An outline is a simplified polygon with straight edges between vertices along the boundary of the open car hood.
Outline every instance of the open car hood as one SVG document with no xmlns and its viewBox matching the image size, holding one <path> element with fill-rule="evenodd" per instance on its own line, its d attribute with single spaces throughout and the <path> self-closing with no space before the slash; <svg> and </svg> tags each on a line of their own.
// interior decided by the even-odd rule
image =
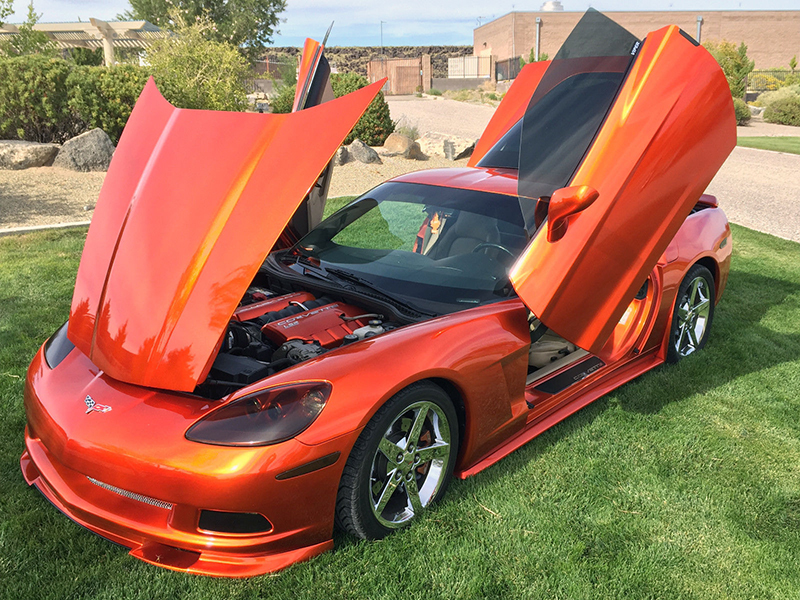
<svg viewBox="0 0 800 600">
<path fill-rule="evenodd" d="M 509 91 L 510 106 L 501 105 L 486 131 L 494 143 L 490 149 L 482 148 L 478 166 L 518 168 L 518 194 L 531 241 L 510 272 L 510 280 L 521 299 L 552 331 L 598 356 L 624 312 L 689 213 L 736 143 L 736 128 L 731 96 L 725 77 L 713 57 L 679 28 L 671 25 L 649 34 L 643 42 L 603 15 L 590 8 L 549 65 L 532 67 Z M 523 92 L 529 99 L 523 115 L 521 109 Z"/>
<path fill-rule="evenodd" d="M 341 98 L 289 114 L 258 114 L 176 109 L 163 98 L 151 78 L 142 93 L 128 121 L 105 180 L 86 241 L 76 281 L 69 322 L 68 337 L 93 363 L 118 381 L 180 391 L 192 391 L 208 365 L 216 345 L 244 292 L 296 209 L 308 195 L 335 152 L 384 83 L 378 82 Z"/>
</svg>

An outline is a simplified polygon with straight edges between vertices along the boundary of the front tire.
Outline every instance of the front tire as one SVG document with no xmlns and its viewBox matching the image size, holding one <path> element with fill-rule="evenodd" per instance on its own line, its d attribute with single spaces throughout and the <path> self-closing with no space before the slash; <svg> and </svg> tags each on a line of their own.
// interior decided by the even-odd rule
<svg viewBox="0 0 800 600">
<path fill-rule="evenodd" d="M 429 382 L 421 382 L 412 385 L 393 396 L 370 420 L 357 440 L 345 466 L 337 497 L 336 512 L 337 525 L 343 530 L 364 539 L 380 539 L 397 529 L 407 526 L 428 506 L 442 497 L 451 478 L 458 450 L 458 430 L 456 413 L 449 396 L 439 387 Z"/>
<path fill-rule="evenodd" d="M 674 363 L 687 356 L 703 348 L 707 341 L 714 315 L 715 295 L 715 289 L 713 276 L 707 268 L 696 263 L 690 268 L 679 287 L 673 314 L 667 354 L 667 362 Z"/>
</svg>

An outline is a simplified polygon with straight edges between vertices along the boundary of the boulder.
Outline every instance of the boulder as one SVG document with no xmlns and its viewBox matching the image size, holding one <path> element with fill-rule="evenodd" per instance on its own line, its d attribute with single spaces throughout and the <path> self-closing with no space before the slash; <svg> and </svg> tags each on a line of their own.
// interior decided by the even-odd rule
<svg viewBox="0 0 800 600">
<path fill-rule="evenodd" d="M 471 156 L 475 146 L 475 141 L 446 134 L 434 132 L 428 132 L 418 141 L 421 151 L 428 156 L 439 156 L 444 157 L 450 160 L 457 160 Z"/>
<path fill-rule="evenodd" d="M 349 160 L 349 156 L 347 148 L 342 145 L 336 152 L 333 158 L 333 162 L 334 166 L 340 166 L 346 164 Z"/>
<path fill-rule="evenodd" d="M 54 166 L 82 172 L 97 171 L 106 171 L 113 155 L 115 147 L 106 133 L 102 129 L 97 128 L 75 137 L 65 142 L 55 159 Z"/>
<path fill-rule="evenodd" d="M 408 159 L 421 160 L 425 159 L 418 143 L 413 140 L 409 137 L 398 133 L 391 133 L 384 143 L 382 155 L 387 156 L 401 156 Z"/>
<path fill-rule="evenodd" d="M 348 156 L 360 162 L 369 164 L 374 163 L 382 164 L 382 162 L 376 151 L 357 138 L 347 148 Z"/>
<path fill-rule="evenodd" d="M 53 161 L 59 150 L 59 145 L 55 144 L 47 144 L 16 140 L 0 140 L 0 169 L 13 170 L 20 170 L 34 167 L 49 166 Z"/>
</svg>

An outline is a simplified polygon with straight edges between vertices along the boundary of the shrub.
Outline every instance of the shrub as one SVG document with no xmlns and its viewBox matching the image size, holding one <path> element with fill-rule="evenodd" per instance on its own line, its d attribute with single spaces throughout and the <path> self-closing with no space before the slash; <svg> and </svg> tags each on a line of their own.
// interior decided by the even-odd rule
<svg viewBox="0 0 800 600">
<path fill-rule="evenodd" d="M 116 144 L 136 101 L 148 79 L 147 69 L 131 65 L 119 65 L 107 68 L 80 66 L 74 68 L 67 79 L 67 86 L 69 90 L 69 106 L 75 115 L 90 128 L 98 127 L 104 130 Z"/>
<path fill-rule="evenodd" d="M 426 93 L 429 95 L 437 96 L 441 96 L 442 94 L 443 93 L 439 90 L 434 88 L 432 88 Z"/>
<path fill-rule="evenodd" d="M 749 122 L 751 118 L 751 114 L 750 110 L 748 106 L 745 101 L 739 98 L 734 98 L 733 101 L 737 123 L 737 125 L 745 125 Z"/>
<path fill-rule="evenodd" d="M 800 98 L 800 84 L 795 84 L 793 85 L 789 85 L 776 90 L 763 93 L 759 95 L 754 105 L 766 107 L 777 101 L 787 98 Z"/>
<path fill-rule="evenodd" d="M 206 17 L 199 17 L 190 24 L 185 23 L 182 12 L 175 10 L 171 13 L 176 35 L 156 40 L 146 53 L 152 75 L 164 96 L 177 107 L 186 108 L 218 110 L 246 110 L 247 102 L 243 83 L 248 74 L 248 67 L 238 50 L 232 45 L 206 39 L 214 33 L 215 25 Z"/>
<path fill-rule="evenodd" d="M 796 126 L 800 126 L 800 97 L 788 97 L 772 103 L 764 110 L 764 120 L 768 122 L 773 123 Z"/>
<path fill-rule="evenodd" d="M 287 113 L 291 112 L 296 91 L 296 85 L 286 85 L 279 87 L 277 95 L 271 98 L 269 104 L 273 113 Z"/>
<path fill-rule="evenodd" d="M 81 130 L 80 126 L 69 109 L 67 81 L 70 71 L 70 66 L 65 60 L 37 55 L 28 55 L 11 58 L 0 59 L 0 138 L 9 139 L 20 139 L 39 142 L 62 142 Z"/>
<path fill-rule="evenodd" d="M 348 144 L 357 138 L 371 146 L 382 146 L 386 139 L 394 130 L 394 124 L 390 116 L 389 107 L 381 91 L 376 96 L 344 142 Z M 335 97 L 340 97 L 364 87 L 370 82 L 365 77 L 356 73 L 345 73 L 331 75 L 331 81 Z"/>
<path fill-rule="evenodd" d="M 717 42 L 707 42 L 702 45 L 714 56 L 726 76 L 733 98 L 743 98 L 746 90 L 747 82 L 747 77 L 754 67 L 754 62 L 747 58 L 747 47 L 743 42 L 737 47 L 733 42 L 723 41 Z"/>
</svg>

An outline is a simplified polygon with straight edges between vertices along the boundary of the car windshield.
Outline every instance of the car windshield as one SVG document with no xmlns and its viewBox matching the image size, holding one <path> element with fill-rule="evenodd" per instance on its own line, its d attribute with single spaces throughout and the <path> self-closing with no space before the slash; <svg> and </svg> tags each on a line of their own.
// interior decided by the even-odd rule
<svg viewBox="0 0 800 600">
<path fill-rule="evenodd" d="M 509 268 L 528 241 L 518 200 L 515 196 L 419 184 L 388 182 L 377 187 L 328 218 L 297 243 L 285 256 L 284 261 L 296 264 L 297 269 L 307 273 L 308 258 L 319 260 L 320 272 L 371 287 L 427 311 L 439 313 L 449 312 L 505 298 L 512 293 L 507 276 Z"/>
</svg>

